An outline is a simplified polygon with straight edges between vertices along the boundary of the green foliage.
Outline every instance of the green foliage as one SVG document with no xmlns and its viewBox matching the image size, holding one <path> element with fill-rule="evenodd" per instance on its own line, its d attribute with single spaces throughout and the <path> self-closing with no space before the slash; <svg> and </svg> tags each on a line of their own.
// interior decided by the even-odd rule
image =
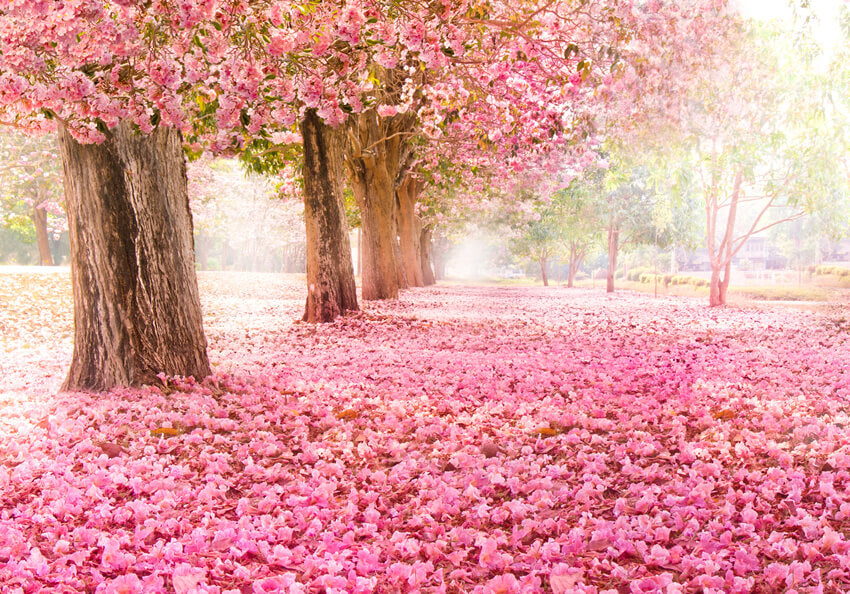
<svg viewBox="0 0 850 594">
<path fill-rule="evenodd" d="M 641 279 L 642 276 L 651 272 L 652 269 L 648 267 L 634 267 L 629 269 L 626 275 L 626 280 L 633 281 L 639 281 L 643 282 Z"/>
<path fill-rule="evenodd" d="M 820 265 L 815 267 L 814 268 L 814 274 L 820 276 L 833 275 L 842 278 L 850 278 L 850 268 L 828 265 Z"/>
<path fill-rule="evenodd" d="M 709 281 L 703 278 L 685 275 L 658 274 L 654 274 L 650 272 L 640 273 L 639 282 L 645 284 L 654 283 L 657 278 L 659 284 L 663 285 L 664 287 L 684 285 L 690 285 L 696 287 L 705 287 L 709 286 Z"/>
</svg>

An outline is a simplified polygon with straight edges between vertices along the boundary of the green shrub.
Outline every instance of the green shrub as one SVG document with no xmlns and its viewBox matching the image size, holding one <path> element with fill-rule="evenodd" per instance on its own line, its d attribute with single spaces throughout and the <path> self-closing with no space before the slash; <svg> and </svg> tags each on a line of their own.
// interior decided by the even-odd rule
<svg viewBox="0 0 850 594">
<path fill-rule="evenodd" d="M 652 270 L 647 267 L 634 267 L 629 270 L 626 276 L 627 280 L 632 281 L 640 281 L 643 274 L 649 273 Z"/>
<path fill-rule="evenodd" d="M 828 265 L 819 265 L 814 267 L 813 271 L 815 275 L 834 275 L 843 278 L 850 277 L 850 268 Z"/>
</svg>

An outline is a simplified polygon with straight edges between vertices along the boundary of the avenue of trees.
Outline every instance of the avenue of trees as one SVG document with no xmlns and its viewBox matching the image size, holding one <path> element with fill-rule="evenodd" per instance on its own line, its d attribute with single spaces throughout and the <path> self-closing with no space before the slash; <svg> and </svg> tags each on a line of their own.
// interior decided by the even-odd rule
<svg viewBox="0 0 850 594">
<path fill-rule="evenodd" d="M 684 200 L 658 172 L 659 161 L 704 199 L 712 267 L 712 304 L 724 303 L 730 259 L 750 234 L 779 221 L 761 213 L 742 236 L 736 236 L 738 203 L 765 198 L 764 214 L 776 203 L 809 209 L 834 187 L 830 157 L 843 154 L 844 141 L 833 121 L 844 112 L 843 103 L 829 114 L 800 102 L 798 93 L 816 83 L 833 102 L 843 102 L 839 85 L 793 66 L 770 35 L 750 30 L 724 1 L 487 0 L 416 3 L 376 0 L 301 3 L 279 0 L 90 1 L 38 2 L 15 0 L 0 7 L 0 124 L 34 136 L 33 159 L 57 150 L 61 158 L 75 301 L 74 355 L 65 390 L 98 390 L 150 382 L 160 373 L 200 377 L 209 373 L 195 269 L 196 248 L 203 263 L 209 234 L 202 195 L 193 206 L 199 239 L 194 243 L 186 158 L 239 157 L 245 168 L 298 195 L 303 205 L 307 283 L 304 322 L 326 322 L 359 309 L 349 237 L 353 209 L 361 232 L 362 299 L 394 299 L 403 288 L 432 284 L 441 271 L 439 259 L 443 221 L 497 194 L 500 201 L 525 203 L 516 221 L 517 251 L 538 262 L 544 277 L 553 237 L 570 260 L 570 283 L 600 232 L 608 245 L 610 290 L 620 246 L 652 237 L 674 242 L 674 213 Z M 42 237 L 46 212 L 62 201 L 54 171 L 48 166 L 11 178 L 32 187 L 16 189 Z M 254 196 L 245 199 L 248 211 L 260 204 Z"/>
</svg>

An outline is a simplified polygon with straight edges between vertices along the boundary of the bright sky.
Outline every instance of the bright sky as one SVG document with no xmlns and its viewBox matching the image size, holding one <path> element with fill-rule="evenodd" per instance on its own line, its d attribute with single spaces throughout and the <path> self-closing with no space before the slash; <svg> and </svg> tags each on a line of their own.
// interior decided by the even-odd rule
<svg viewBox="0 0 850 594">
<path fill-rule="evenodd" d="M 825 50 L 835 46 L 840 39 L 839 14 L 839 8 L 844 0 L 809 0 L 820 22 L 814 26 L 817 38 Z M 742 14 L 748 17 L 768 20 L 773 19 L 785 19 L 790 23 L 793 16 L 789 0 L 736 0 Z"/>
</svg>

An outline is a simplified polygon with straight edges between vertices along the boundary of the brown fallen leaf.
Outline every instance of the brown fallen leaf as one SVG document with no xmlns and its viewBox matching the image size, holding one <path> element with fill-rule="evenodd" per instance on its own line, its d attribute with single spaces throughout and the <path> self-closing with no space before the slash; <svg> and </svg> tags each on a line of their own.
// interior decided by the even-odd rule
<svg viewBox="0 0 850 594">
<path fill-rule="evenodd" d="M 104 442 L 104 443 L 99 444 L 102 451 L 110 458 L 114 458 L 118 456 L 125 451 L 124 448 L 117 444 Z"/>
<path fill-rule="evenodd" d="M 350 420 L 355 418 L 359 416 L 359 414 L 355 409 L 348 408 L 336 414 L 336 418 L 342 420 Z"/>
<path fill-rule="evenodd" d="M 166 427 L 161 427 L 151 431 L 151 435 L 155 437 L 173 437 L 178 435 L 181 433 L 178 429 Z"/>
<path fill-rule="evenodd" d="M 587 545 L 586 549 L 590 551 L 601 551 L 607 549 L 612 543 L 607 539 L 593 539 Z"/>
<path fill-rule="evenodd" d="M 481 444 L 480 451 L 485 457 L 490 458 L 497 456 L 500 452 L 499 448 L 494 442 L 490 441 L 486 441 Z"/>
<path fill-rule="evenodd" d="M 530 434 L 539 437 L 550 437 L 558 434 L 557 430 L 547 426 L 543 426 L 545 427 L 541 427 L 534 429 Z"/>
<path fill-rule="evenodd" d="M 722 420 L 726 421 L 735 418 L 736 414 L 733 410 L 729 409 L 724 409 L 720 411 L 713 414 L 714 418 L 718 420 Z"/>
</svg>

